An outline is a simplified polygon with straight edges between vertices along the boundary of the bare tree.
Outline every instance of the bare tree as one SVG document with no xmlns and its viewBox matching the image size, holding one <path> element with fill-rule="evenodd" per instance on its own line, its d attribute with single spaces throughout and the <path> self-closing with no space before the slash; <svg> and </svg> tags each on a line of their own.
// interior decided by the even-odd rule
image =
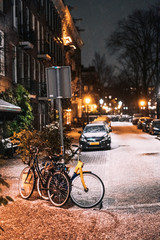
<svg viewBox="0 0 160 240">
<path fill-rule="evenodd" d="M 95 52 L 94 57 L 92 61 L 92 65 L 94 66 L 96 71 L 98 74 L 99 81 L 102 86 L 109 86 L 111 83 L 113 79 L 114 70 L 112 66 L 107 64 L 106 62 L 106 58 L 104 54 L 102 56 L 97 52 Z"/>
<path fill-rule="evenodd" d="M 106 41 L 106 47 L 110 49 L 113 53 L 118 55 L 119 62 L 121 66 L 121 70 L 126 73 L 131 86 L 136 87 L 138 96 L 140 93 L 139 89 L 141 89 L 144 98 L 148 99 L 148 86 L 156 86 L 159 78 L 159 61 L 160 53 L 159 49 L 160 43 L 160 16 L 157 7 L 154 7 L 146 11 L 140 10 L 136 10 L 131 15 L 119 22 L 117 29 L 113 33 Z"/>
</svg>

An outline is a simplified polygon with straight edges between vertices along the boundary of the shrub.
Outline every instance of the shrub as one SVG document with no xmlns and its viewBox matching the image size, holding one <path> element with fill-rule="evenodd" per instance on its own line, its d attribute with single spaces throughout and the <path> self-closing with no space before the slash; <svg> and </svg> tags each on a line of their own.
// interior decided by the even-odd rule
<svg viewBox="0 0 160 240">
<path fill-rule="evenodd" d="M 33 119 L 32 108 L 30 104 L 29 93 L 22 85 L 18 84 L 16 87 L 10 88 L 5 91 L 0 93 L 0 98 L 8 102 L 19 106 L 20 108 L 21 106 L 21 112 L 17 115 L 16 119 L 7 123 L 6 128 L 8 131 L 9 132 L 5 134 L 8 136 L 12 136 L 13 134 L 13 132 L 18 132 L 22 130 L 20 129 L 31 129 Z"/>
<path fill-rule="evenodd" d="M 27 161 L 32 158 L 32 153 L 31 148 L 32 146 L 40 148 L 39 149 L 39 151 L 45 155 L 50 156 L 54 154 L 59 154 L 61 151 L 61 144 L 60 137 L 59 126 L 57 122 L 55 122 L 51 124 L 46 126 L 41 132 L 36 130 L 32 131 L 28 130 L 23 130 L 18 133 L 14 133 L 13 137 L 11 138 L 13 143 L 14 143 L 18 144 L 18 148 L 17 153 L 21 154 L 23 162 Z M 64 143 L 65 153 L 69 150 L 71 145 L 72 139 L 66 136 L 65 132 L 64 134 Z"/>
</svg>

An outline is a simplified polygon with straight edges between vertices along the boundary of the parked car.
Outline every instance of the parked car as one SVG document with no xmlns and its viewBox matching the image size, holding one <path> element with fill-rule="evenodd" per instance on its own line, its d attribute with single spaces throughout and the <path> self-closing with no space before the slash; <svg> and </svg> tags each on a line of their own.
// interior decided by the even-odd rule
<svg viewBox="0 0 160 240">
<path fill-rule="evenodd" d="M 135 113 L 137 114 L 133 114 L 132 123 L 133 125 L 137 125 L 138 121 L 143 115 L 139 113 Z"/>
<path fill-rule="evenodd" d="M 152 118 L 149 117 L 143 117 L 139 118 L 137 125 L 138 130 L 139 129 L 142 129 L 142 124 L 143 124 L 145 120 L 150 119 Z"/>
<path fill-rule="evenodd" d="M 149 126 L 151 122 L 153 119 L 154 118 L 147 118 L 149 119 L 145 119 L 145 120 L 142 124 L 142 131 L 147 132 L 149 132 Z"/>
<path fill-rule="evenodd" d="M 149 126 L 149 133 L 153 135 L 156 134 L 160 134 L 160 119 L 153 119 L 153 122 L 152 120 Z"/>
<path fill-rule="evenodd" d="M 111 131 L 106 124 L 96 122 L 98 123 L 95 123 L 87 124 L 84 129 L 80 136 L 79 143 L 82 147 L 82 150 L 101 149 L 110 149 L 111 147 L 111 140 L 110 131 Z"/>
<path fill-rule="evenodd" d="M 12 143 L 10 138 L 3 138 L 2 140 L 1 138 L 0 145 L 0 154 L 10 157 L 13 157 L 13 155 L 18 147 L 18 146 L 19 145 L 15 144 Z"/>
<path fill-rule="evenodd" d="M 111 130 L 111 121 L 109 117 L 107 116 L 99 116 L 98 118 L 94 119 L 95 120 L 91 123 L 102 123 L 107 124 L 109 129 Z"/>
</svg>

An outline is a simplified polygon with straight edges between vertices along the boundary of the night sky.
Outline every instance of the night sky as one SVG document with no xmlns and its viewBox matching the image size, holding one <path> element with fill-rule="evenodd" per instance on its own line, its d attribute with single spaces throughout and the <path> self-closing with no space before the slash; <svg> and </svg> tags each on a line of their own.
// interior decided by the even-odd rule
<svg viewBox="0 0 160 240">
<path fill-rule="evenodd" d="M 114 64 L 114 59 L 110 57 L 105 48 L 105 39 L 109 37 L 112 32 L 114 31 L 119 20 L 120 20 L 132 13 L 136 9 L 145 9 L 155 3 L 160 1 L 160 0 L 65 0 L 65 4 L 75 7 L 71 12 L 72 18 L 82 18 L 83 20 L 76 23 L 76 25 L 81 29 L 85 29 L 85 31 L 80 33 L 81 36 L 84 43 L 82 50 L 82 64 L 86 67 L 90 65 L 92 60 L 94 56 L 95 50 L 101 54 L 105 53 L 108 65 L 112 61 Z"/>
</svg>

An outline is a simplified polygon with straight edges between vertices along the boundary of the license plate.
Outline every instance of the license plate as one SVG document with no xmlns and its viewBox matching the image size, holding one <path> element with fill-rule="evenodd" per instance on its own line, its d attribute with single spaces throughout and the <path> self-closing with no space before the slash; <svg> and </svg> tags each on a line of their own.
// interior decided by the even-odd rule
<svg viewBox="0 0 160 240">
<path fill-rule="evenodd" d="M 88 144 L 93 145 L 99 145 L 99 142 L 91 142 Z"/>
</svg>

